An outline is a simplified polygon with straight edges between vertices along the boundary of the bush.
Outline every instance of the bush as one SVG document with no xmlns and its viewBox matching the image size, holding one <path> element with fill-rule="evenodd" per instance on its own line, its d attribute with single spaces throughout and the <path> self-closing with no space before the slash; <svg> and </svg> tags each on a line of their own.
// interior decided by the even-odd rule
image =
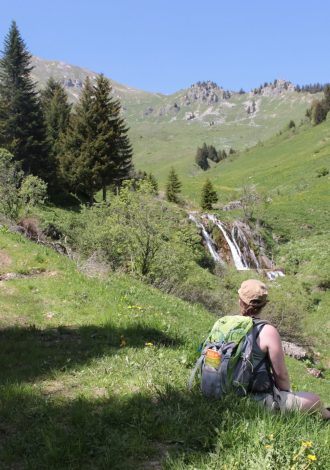
<svg viewBox="0 0 330 470">
<path fill-rule="evenodd" d="M 29 175 L 24 179 L 19 192 L 19 196 L 24 204 L 29 207 L 31 206 L 33 207 L 37 205 L 42 204 L 45 202 L 47 195 L 47 183 L 37 176 Z"/>
</svg>

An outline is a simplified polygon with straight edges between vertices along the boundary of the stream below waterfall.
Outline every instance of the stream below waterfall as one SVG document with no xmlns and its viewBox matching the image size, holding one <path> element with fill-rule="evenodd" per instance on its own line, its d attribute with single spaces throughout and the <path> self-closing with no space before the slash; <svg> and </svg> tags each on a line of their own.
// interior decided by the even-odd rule
<svg viewBox="0 0 330 470">
<path fill-rule="evenodd" d="M 272 261 L 268 259 L 266 255 L 257 256 L 254 250 L 251 246 L 251 233 L 247 233 L 249 228 L 239 221 L 233 221 L 230 225 L 218 220 L 214 214 L 205 214 L 198 216 L 190 212 L 189 218 L 197 227 L 200 230 L 202 238 L 211 256 L 215 262 L 224 266 L 228 261 L 233 263 L 236 269 L 240 271 L 254 269 L 265 273 L 269 280 L 274 280 L 279 277 L 284 277 L 283 271 L 274 267 Z M 226 261 L 221 254 L 221 248 L 214 240 L 209 232 L 209 222 L 211 222 L 221 233 L 230 253 L 231 259 Z"/>
</svg>

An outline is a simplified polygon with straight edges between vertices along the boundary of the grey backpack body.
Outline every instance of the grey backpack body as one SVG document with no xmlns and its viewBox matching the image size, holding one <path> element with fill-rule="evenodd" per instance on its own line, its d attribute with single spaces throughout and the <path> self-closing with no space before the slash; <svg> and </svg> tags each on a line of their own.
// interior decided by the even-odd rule
<svg viewBox="0 0 330 470">
<path fill-rule="evenodd" d="M 204 343 L 202 353 L 195 366 L 190 381 L 190 388 L 192 385 L 194 376 L 199 369 L 200 373 L 200 383 L 202 394 L 209 398 L 221 399 L 225 394 L 232 392 L 240 396 L 243 396 L 250 392 L 255 392 L 268 390 L 272 390 L 273 386 L 273 381 L 270 369 L 270 365 L 267 357 L 259 362 L 255 367 L 253 364 L 253 349 L 260 331 L 267 322 L 254 319 L 250 327 L 247 332 L 241 331 L 241 335 L 236 336 L 236 341 L 226 341 L 226 337 L 219 341 L 213 341 Z M 221 357 L 220 364 L 215 367 L 209 365 L 206 358 L 208 349 L 218 353 Z"/>
</svg>

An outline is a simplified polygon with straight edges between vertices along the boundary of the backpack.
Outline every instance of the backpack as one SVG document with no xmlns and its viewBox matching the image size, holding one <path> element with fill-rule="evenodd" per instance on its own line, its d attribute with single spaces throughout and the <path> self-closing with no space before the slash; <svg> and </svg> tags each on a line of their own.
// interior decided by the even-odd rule
<svg viewBox="0 0 330 470">
<path fill-rule="evenodd" d="M 217 320 L 207 338 L 201 346 L 202 353 L 195 366 L 192 372 L 189 383 L 189 388 L 191 389 L 196 372 L 200 369 L 201 383 L 201 391 L 206 397 L 219 399 L 225 394 L 232 392 L 244 397 L 253 387 L 258 381 L 260 390 L 252 390 L 255 391 L 266 391 L 266 389 L 272 389 L 273 381 L 270 370 L 270 365 L 268 359 L 262 360 L 254 369 L 252 362 L 252 349 L 261 330 L 267 322 L 265 321 L 239 315 L 233 316 L 226 316 Z M 263 380 L 257 380 L 257 375 Z M 259 375 L 258 372 L 264 372 Z"/>
</svg>

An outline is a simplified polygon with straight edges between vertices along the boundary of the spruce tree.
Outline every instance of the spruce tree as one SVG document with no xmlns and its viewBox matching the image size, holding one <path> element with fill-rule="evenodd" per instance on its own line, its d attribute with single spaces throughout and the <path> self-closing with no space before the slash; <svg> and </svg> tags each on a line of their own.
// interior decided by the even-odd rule
<svg viewBox="0 0 330 470">
<path fill-rule="evenodd" d="M 208 159 L 213 161 L 217 163 L 219 161 L 218 157 L 218 153 L 214 146 L 213 145 L 209 145 L 207 148 L 208 152 Z"/>
<path fill-rule="evenodd" d="M 148 182 L 152 188 L 153 191 L 155 195 L 158 195 L 158 184 L 157 180 L 153 174 L 151 173 L 149 173 L 145 178 L 146 182 L 147 180 Z"/>
<path fill-rule="evenodd" d="M 79 101 L 71 118 L 70 123 L 59 159 L 61 176 L 65 182 L 68 189 L 76 194 L 88 198 L 92 203 L 95 190 L 93 183 L 93 174 L 91 162 L 91 151 L 90 147 L 92 146 L 95 133 L 92 132 L 93 112 L 92 114 L 93 88 L 91 82 L 87 76 Z"/>
<path fill-rule="evenodd" d="M 52 153 L 55 157 L 59 153 L 61 136 L 67 131 L 69 123 L 71 110 L 71 104 L 69 104 L 67 95 L 63 85 L 52 77 L 50 77 L 47 82 L 45 89 L 41 93 L 41 101 L 46 127 L 48 140 L 50 144 Z"/>
<path fill-rule="evenodd" d="M 61 156 L 61 168 L 63 176 L 68 182 L 70 189 L 78 194 L 85 195 L 91 202 L 95 193 L 101 189 L 103 190 L 103 199 L 106 200 L 106 188 L 110 185 L 120 185 L 123 179 L 128 178 L 132 169 L 132 149 L 127 134 L 128 130 L 123 119 L 120 115 L 121 110 L 119 102 L 112 97 L 110 82 L 101 74 L 93 87 L 90 79 L 86 80 L 80 99 L 71 122 L 70 128 L 66 137 L 65 148 Z"/>
<path fill-rule="evenodd" d="M 180 194 L 182 185 L 174 168 L 172 167 L 169 174 L 166 186 L 166 196 L 167 200 L 171 202 L 178 203 L 179 199 L 178 195 Z"/>
<path fill-rule="evenodd" d="M 3 55 L 0 61 L 0 145 L 12 153 L 15 160 L 21 162 L 24 173 L 32 173 L 48 180 L 51 173 L 50 163 L 48 159 L 48 147 L 46 137 L 46 130 L 39 98 L 35 85 L 31 78 L 31 56 L 18 30 L 16 23 L 12 22 L 9 32 L 5 38 Z"/>
<path fill-rule="evenodd" d="M 195 158 L 195 161 L 198 166 L 205 171 L 209 168 L 208 157 L 208 149 L 206 144 L 204 143 L 202 148 L 198 148 L 197 151 Z"/>
<path fill-rule="evenodd" d="M 212 210 L 212 205 L 218 201 L 218 197 L 216 191 L 215 191 L 211 182 L 209 179 L 207 179 L 202 189 L 201 198 L 201 206 L 203 210 Z"/>
</svg>

